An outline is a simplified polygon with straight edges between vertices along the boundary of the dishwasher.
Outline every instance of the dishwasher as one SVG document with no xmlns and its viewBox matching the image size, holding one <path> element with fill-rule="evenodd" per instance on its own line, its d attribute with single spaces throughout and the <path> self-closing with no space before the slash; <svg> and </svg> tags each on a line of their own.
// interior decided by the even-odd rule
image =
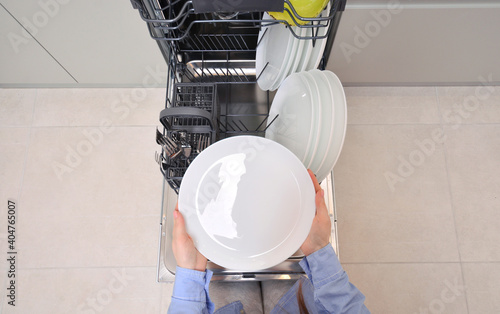
<svg viewBox="0 0 500 314">
<path fill-rule="evenodd" d="M 190 153 L 180 158 L 171 158 L 173 152 L 163 150 L 155 156 L 163 178 L 161 213 L 160 217 L 157 277 L 157 282 L 170 282 L 174 279 L 176 266 L 171 244 L 173 225 L 173 213 L 183 175 L 190 163 L 204 148 L 218 140 L 237 135 L 249 135 L 264 136 L 266 128 L 270 123 L 269 111 L 275 92 L 261 90 L 256 82 L 261 74 L 256 72 L 256 52 L 259 42 L 259 30 L 279 22 L 264 18 L 263 11 L 234 6 L 239 3 L 249 7 L 253 4 L 244 1 L 162 0 L 131 0 L 133 8 L 137 10 L 148 28 L 150 36 L 156 41 L 168 66 L 167 75 L 165 109 L 160 112 L 160 119 L 163 129 L 157 132 L 157 143 L 174 138 L 190 147 Z M 346 0 L 329 0 L 329 14 L 315 18 L 301 18 L 289 0 L 280 0 L 293 19 L 309 23 L 288 28 L 297 39 L 310 41 L 327 40 L 318 69 L 325 70 Z M 213 271 L 212 281 L 242 281 L 285 280 L 297 279 L 304 273 L 299 263 L 303 256 L 300 250 L 274 267 L 251 272 L 224 268 L 208 260 L 207 268 Z M 331 244 L 339 255 L 333 171 L 321 182 L 332 223 Z M 200 3 L 216 5 L 214 11 L 201 13 L 196 10 Z M 296 27 L 310 27 L 313 31 L 309 37 L 300 37 Z M 319 27 L 327 29 L 326 33 L 319 34 Z M 264 1 L 254 1 L 258 4 Z"/>
</svg>

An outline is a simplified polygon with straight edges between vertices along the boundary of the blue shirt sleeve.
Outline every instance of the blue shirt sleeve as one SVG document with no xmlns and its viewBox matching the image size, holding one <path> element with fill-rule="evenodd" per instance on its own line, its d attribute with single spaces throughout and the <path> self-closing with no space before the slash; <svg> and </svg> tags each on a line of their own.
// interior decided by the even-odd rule
<svg viewBox="0 0 500 314">
<path fill-rule="evenodd" d="M 301 266 L 306 273 L 314 288 L 314 302 L 319 313 L 370 313 L 364 304 L 365 297 L 354 285 L 350 283 L 347 275 L 343 269 L 331 245 L 328 245 L 323 248 L 311 254 L 303 259 L 300 263 Z"/>
<path fill-rule="evenodd" d="M 214 305 L 211 301 L 209 295 L 209 284 L 213 273 L 209 270 L 202 272 L 194 270 L 177 267 L 176 270 L 174 287 L 170 305 L 168 311 L 169 314 L 185 313 L 210 313 L 210 314 L 214 312 Z"/>
</svg>

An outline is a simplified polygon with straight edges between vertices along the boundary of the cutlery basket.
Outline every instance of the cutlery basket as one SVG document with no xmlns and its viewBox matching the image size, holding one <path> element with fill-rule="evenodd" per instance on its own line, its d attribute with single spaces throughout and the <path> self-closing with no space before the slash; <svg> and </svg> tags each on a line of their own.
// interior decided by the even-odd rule
<svg viewBox="0 0 500 314">
<path fill-rule="evenodd" d="M 178 193 L 183 176 L 189 165 L 203 148 L 217 140 L 217 132 L 216 123 L 218 115 L 217 89 L 214 83 L 175 83 L 173 89 L 172 106 L 161 111 L 159 120 L 165 128 L 163 135 L 172 138 L 178 139 L 178 132 L 183 132 L 185 137 L 183 140 L 190 146 L 190 154 L 187 156 L 181 155 L 174 158 L 168 158 L 163 151 L 160 157 L 160 170 L 171 187 Z"/>
<path fill-rule="evenodd" d="M 160 121 L 167 131 L 184 130 L 190 133 L 203 133 L 210 137 L 213 143 L 216 139 L 216 133 L 215 122 L 218 116 L 218 111 L 217 90 L 215 84 L 207 83 L 175 83 L 174 88 L 172 106 L 165 109 L 160 113 Z"/>
</svg>

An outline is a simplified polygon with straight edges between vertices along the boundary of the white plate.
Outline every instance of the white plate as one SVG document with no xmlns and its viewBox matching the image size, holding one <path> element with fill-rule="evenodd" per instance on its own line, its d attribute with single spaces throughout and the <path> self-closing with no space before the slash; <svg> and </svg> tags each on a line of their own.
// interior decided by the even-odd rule
<svg viewBox="0 0 500 314">
<path fill-rule="evenodd" d="M 299 43 L 297 47 L 296 54 L 294 58 L 294 62 L 288 74 L 288 75 L 292 73 L 300 72 L 298 68 L 301 62 L 303 53 L 304 53 L 304 47 L 306 44 L 307 40 L 302 39 L 298 39 L 293 36 L 292 32 L 290 32 L 290 35 Z M 308 30 L 304 28 L 294 27 L 294 29 L 293 29 L 297 35 L 301 37 L 305 37 Z"/>
<path fill-rule="evenodd" d="M 298 250 L 308 236 L 315 213 L 315 196 L 313 184 L 305 168 L 295 155 L 281 145 L 265 138 L 254 136 L 235 136 L 214 143 L 197 156 L 184 175 L 179 194 L 179 209 L 185 218 L 187 230 L 201 254 L 222 267 L 248 271 L 269 268 L 285 260 Z"/>
<path fill-rule="evenodd" d="M 310 56 L 309 61 L 305 69 L 309 70 L 318 68 L 320 62 L 322 58 L 325 47 L 326 46 L 327 38 L 322 39 L 317 39 L 313 48 Z M 318 36 L 326 36 L 328 29 L 328 27 L 319 27 L 313 31 L 318 32 Z M 328 16 L 330 9 L 330 2 L 329 2 L 326 9 L 321 13 L 321 16 L 324 17 Z M 321 24 L 326 26 L 327 21 L 322 21 Z M 309 44 L 312 46 L 312 39 Z M 332 23 L 332 20 L 329 21 Z"/>
<path fill-rule="evenodd" d="M 334 128 L 334 100 L 329 81 L 325 74 L 319 70 L 315 69 L 308 72 L 313 78 L 320 92 L 321 99 L 320 103 L 322 111 L 321 122 L 321 127 L 319 135 L 316 153 L 308 168 L 312 170 L 315 174 L 319 171 L 324 163 L 328 155 L 327 153 L 332 143 Z"/>
<path fill-rule="evenodd" d="M 291 49 L 287 53 L 279 75 L 278 77 L 269 90 L 274 91 L 279 88 L 283 80 L 287 78 L 292 70 L 296 57 L 298 50 L 299 44 L 299 40 L 292 35 L 291 31 L 287 27 L 288 36 L 290 37 L 291 45 Z"/>
<path fill-rule="evenodd" d="M 316 124 L 320 116 L 318 111 L 320 107 L 317 105 L 318 101 L 318 95 L 316 95 L 316 91 L 313 85 L 308 78 L 304 76 L 305 71 L 298 74 L 303 82 L 304 86 L 308 89 L 311 101 L 310 106 L 311 116 L 311 120 L 309 133 L 309 137 L 305 149 L 306 149 L 303 157 L 301 160 L 305 167 L 308 168 L 309 163 L 311 159 L 312 152 L 314 148 L 317 131 Z"/>
<path fill-rule="evenodd" d="M 332 71 L 323 71 L 329 80 L 332 93 L 334 97 L 334 118 L 335 116 L 334 125 L 333 138 L 331 141 L 331 146 L 327 154 L 327 158 L 325 162 L 317 173 L 315 173 L 319 182 L 321 182 L 331 171 L 339 158 L 345 138 L 347 121 L 347 115 L 346 100 L 344 90 L 340 80 Z"/>
<path fill-rule="evenodd" d="M 321 108 L 321 98 L 319 90 L 317 85 L 312 75 L 308 72 L 301 72 L 300 74 L 304 79 L 308 87 L 311 91 L 313 102 L 313 123 L 311 124 L 311 128 L 312 140 L 309 142 L 304 162 L 305 168 L 310 168 L 312 162 L 315 157 L 319 141 L 320 136 L 322 111 Z"/>
<path fill-rule="evenodd" d="M 305 71 L 312 52 L 313 47 L 312 46 L 312 40 L 308 39 L 306 39 L 303 48 L 303 52 L 302 50 L 300 61 L 296 72 L 300 72 Z M 312 34 L 312 29 L 310 28 L 304 28 L 305 32 L 305 37 L 310 37 Z"/>
<path fill-rule="evenodd" d="M 312 138 L 312 129 L 316 116 L 313 112 L 313 106 L 312 93 L 307 85 L 302 81 L 300 73 L 294 73 L 284 80 L 277 92 L 274 98 L 270 109 L 268 121 L 268 127 L 266 131 L 265 137 L 281 144 L 286 147 L 291 151 L 303 162 L 310 142 Z M 278 115 L 277 119 L 272 121 Z"/>
<path fill-rule="evenodd" d="M 292 48 L 293 41 L 290 36 L 290 31 L 282 24 L 278 23 L 270 26 L 262 27 L 259 33 L 258 40 L 259 44 L 256 50 L 256 72 L 258 79 L 257 83 L 262 90 L 269 90 L 278 79 L 284 66 L 286 61 L 288 61 Z M 272 19 L 265 12 L 263 19 Z"/>
</svg>

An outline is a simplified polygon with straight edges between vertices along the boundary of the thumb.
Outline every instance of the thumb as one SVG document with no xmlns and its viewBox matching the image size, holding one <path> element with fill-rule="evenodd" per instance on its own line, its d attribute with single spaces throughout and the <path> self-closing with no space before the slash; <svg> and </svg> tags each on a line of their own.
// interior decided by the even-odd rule
<svg viewBox="0 0 500 314">
<path fill-rule="evenodd" d="M 182 236 L 186 234 L 186 231 L 184 219 L 181 213 L 179 212 L 178 207 L 177 205 L 176 207 L 173 214 L 174 218 L 174 224 L 173 233 L 173 237 L 177 237 Z"/>
<path fill-rule="evenodd" d="M 328 216 L 328 210 L 325 202 L 324 195 L 324 191 L 325 190 L 321 189 L 317 191 L 315 198 L 316 211 L 316 215 L 320 214 L 327 214 Z"/>
</svg>

